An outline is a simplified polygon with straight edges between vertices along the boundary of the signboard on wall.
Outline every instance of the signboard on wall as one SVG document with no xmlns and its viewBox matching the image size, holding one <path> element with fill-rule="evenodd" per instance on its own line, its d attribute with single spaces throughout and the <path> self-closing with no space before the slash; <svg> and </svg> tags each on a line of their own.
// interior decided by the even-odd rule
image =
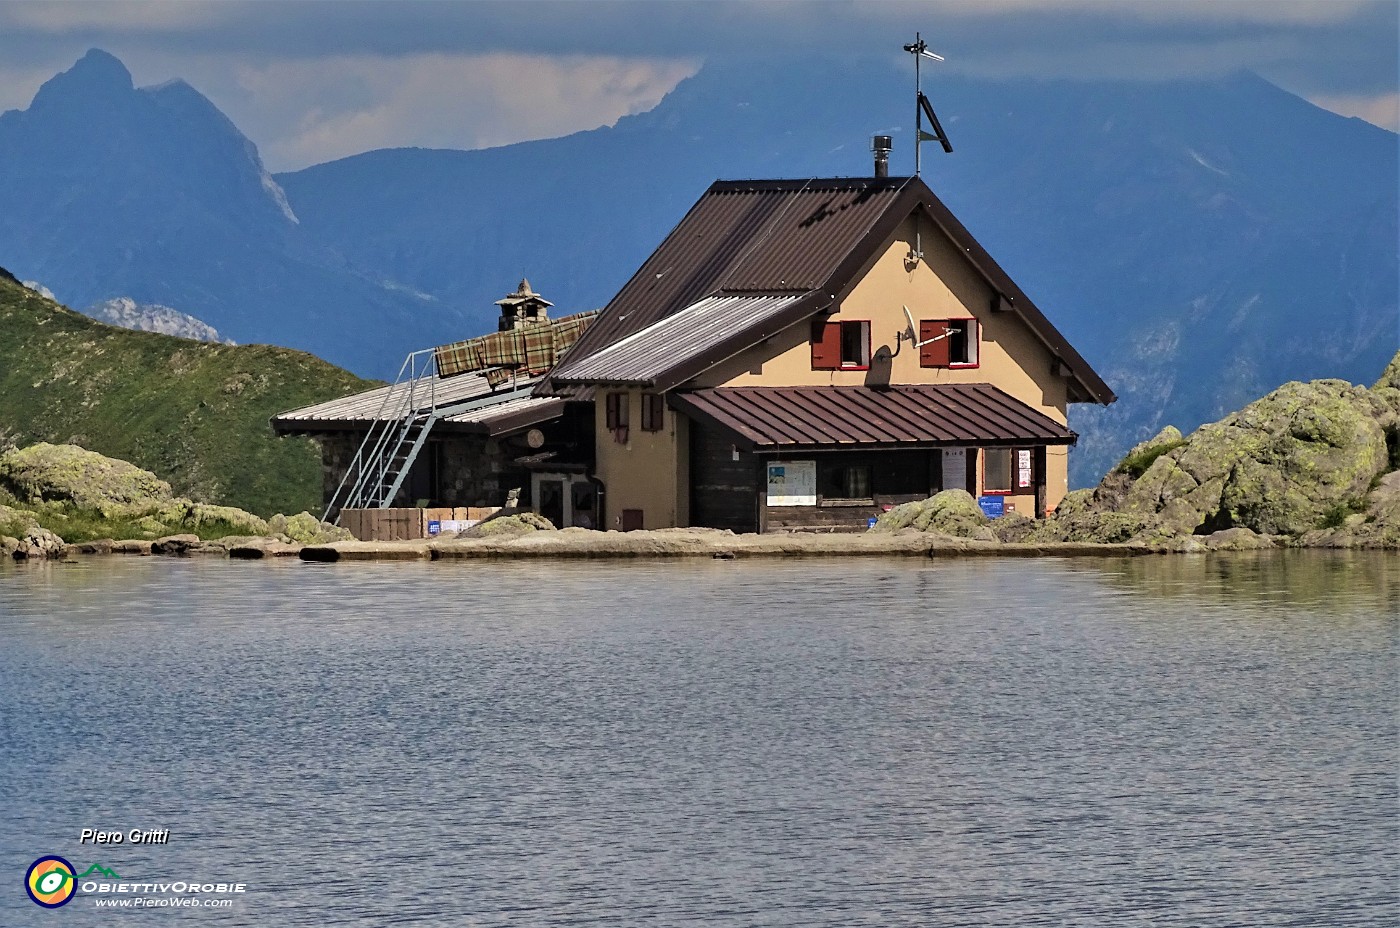
<svg viewBox="0 0 1400 928">
<path fill-rule="evenodd" d="M 984 496 L 978 498 L 978 504 L 984 514 L 989 518 L 1001 518 L 1005 513 L 1005 500 L 1003 496 L 998 495 Z"/>
<path fill-rule="evenodd" d="M 942 490 L 956 489 L 967 490 L 967 448 L 944 448 L 942 454 Z"/>
<path fill-rule="evenodd" d="M 1017 472 L 1016 485 L 1019 490 L 1031 487 L 1032 483 L 1032 451 L 1028 449 L 1017 450 Z"/>
<path fill-rule="evenodd" d="M 802 461 L 777 461 L 767 464 L 767 506 L 815 506 L 817 501 L 816 486 L 816 462 L 812 460 Z"/>
</svg>

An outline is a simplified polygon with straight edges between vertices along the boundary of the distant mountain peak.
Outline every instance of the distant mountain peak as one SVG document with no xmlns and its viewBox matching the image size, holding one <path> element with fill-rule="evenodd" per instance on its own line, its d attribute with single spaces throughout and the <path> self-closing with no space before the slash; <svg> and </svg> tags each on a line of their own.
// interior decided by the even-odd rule
<svg viewBox="0 0 1400 928">
<path fill-rule="evenodd" d="M 77 97 L 81 98 L 108 97 L 130 93 L 134 88 L 133 79 L 128 69 L 118 58 L 103 50 L 94 48 L 90 50 L 68 70 L 57 75 L 43 84 L 33 101 L 35 105 L 42 107 L 45 103 Z"/>
</svg>

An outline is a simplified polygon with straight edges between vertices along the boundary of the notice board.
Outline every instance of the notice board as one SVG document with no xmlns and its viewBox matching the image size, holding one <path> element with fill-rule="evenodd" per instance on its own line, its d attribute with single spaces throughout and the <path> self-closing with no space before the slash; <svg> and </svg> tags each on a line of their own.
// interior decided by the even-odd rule
<svg viewBox="0 0 1400 928">
<path fill-rule="evenodd" d="M 815 506 L 817 501 L 816 486 L 816 462 L 812 460 L 799 461 L 777 461 L 767 464 L 767 506 Z"/>
</svg>

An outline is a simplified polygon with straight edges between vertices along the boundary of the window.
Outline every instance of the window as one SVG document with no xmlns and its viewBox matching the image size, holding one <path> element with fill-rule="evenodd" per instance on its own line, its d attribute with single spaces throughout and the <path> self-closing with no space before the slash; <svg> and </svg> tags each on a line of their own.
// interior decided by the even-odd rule
<svg viewBox="0 0 1400 928">
<path fill-rule="evenodd" d="M 1035 493 L 1034 457 L 1033 448 L 988 448 L 983 450 L 983 492 L 987 494 Z"/>
<path fill-rule="evenodd" d="M 626 443 L 628 436 L 628 426 L 630 403 L 628 394 L 624 392 L 611 392 L 606 395 L 605 403 L 606 415 L 606 428 L 613 433 L 614 439 L 620 443 Z"/>
<path fill-rule="evenodd" d="M 812 369 L 817 370 L 863 370 L 868 369 L 870 360 L 870 323 L 867 319 L 839 322 L 817 321 L 813 326 L 812 349 Z"/>
<path fill-rule="evenodd" d="M 645 431 L 661 431 L 664 427 L 664 398 L 659 394 L 642 394 L 641 429 Z"/>
<path fill-rule="evenodd" d="M 841 323 L 841 367 L 847 369 L 865 369 L 869 367 L 870 354 L 869 335 L 870 323 L 866 321 L 849 321 Z"/>
<path fill-rule="evenodd" d="M 975 318 L 940 320 L 921 320 L 919 333 L 920 349 L 920 366 L 925 367 L 978 367 L 979 361 L 980 326 Z"/>
<path fill-rule="evenodd" d="M 822 468 L 820 487 L 822 504 L 834 502 L 872 502 L 871 469 L 869 465 L 842 465 Z"/>
</svg>

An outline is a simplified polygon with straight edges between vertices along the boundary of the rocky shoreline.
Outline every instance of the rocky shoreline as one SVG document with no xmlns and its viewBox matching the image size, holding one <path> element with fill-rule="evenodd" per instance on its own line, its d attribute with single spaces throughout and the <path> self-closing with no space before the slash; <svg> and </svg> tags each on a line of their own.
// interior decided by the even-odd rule
<svg viewBox="0 0 1400 928">
<path fill-rule="evenodd" d="M 867 557 L 1112 557 L 1345 547 L 1395 550 L 1393 546 L 1371 546 L 1301 543 L 1233 528 L 1194 539 L 1192 544 L 1164 544 L 1033 541 L 1006 542 L 961 537 L 912 529 L 890 533 L 839 533 L 741 534 L 711 529 L 670 529 L 621 533 L 572 528 L 510 536 L 374 542 L 344 541 L 304 545 L 282 537 L 233 536 L 204 542 L 192 534 L 152 539 L 97 540 L 68 545 L 36 555 L 14 552 L 17 561 L 32 557 L 53 559 L 111 555 L 184 557 L 207 556 L 240 560 L 289 559 L 323 563 L 356 561 L 516 559 L 613 559 Z"/>
</svg>

